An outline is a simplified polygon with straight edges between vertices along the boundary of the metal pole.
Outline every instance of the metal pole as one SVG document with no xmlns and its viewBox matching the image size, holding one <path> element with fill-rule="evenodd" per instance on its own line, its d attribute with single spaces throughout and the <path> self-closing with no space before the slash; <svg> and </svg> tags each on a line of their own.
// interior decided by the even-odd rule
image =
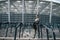
<svg viewBox="0 0 60 40">
<path fill-rule="evenodd" d="M 10 0 L 8 0 L 8 19 L 9 25 L 7 26 L 6 35 L 5 37 L 7 37 L 8 31 L 8 29 L 10 25 Z"/>
<path fill-rule="evenodd" d="M 8 0 L 8 22 L 10 22 L 10 0 Z"/>
<path fill-rule="evenodd" d="M 21 28 L 23 25 L 24 24 L 20 23 L 19 32 L 19 37 L 20 39 Z"/>
<path fill-rule="evenodd" d="M 22 11 L 22 22 L 24 25 L 24 12 L 25 14 L 24 7 L 24 0 L 22 0 L 22 6 L 23 4 Z"/>
<path fill-rule="evenodd" d="M 22 10 L 22 22 L 24 26 L 24 16 L 25 11 L 24 6 L 25 8 L 25 4 L 24 0 L 22 0 L 22 7 L 23 5 Z M 23 38 L 23 34 L 24 28 L 23 30 L 24 27 L 23 25 L 22 30 L 22 36 Z"/>
<path fill-rule="evenodd" d="M 37 0 L 37 16 L 38 14 L 38 10 L 39 6 L 38 8 L 39 4 L 39 0 Z"/>
<path fill-rule="evenodd" d="M 8 23 L 9 21 L 8 29 L 10 26 L 10 0 L 8 0 Z M 7 32 L 8 32 L 8 31 L 7 30 Z"/>
<path fill-rule="evenodd" d="M 51 25 L 52 15 L 52 0 L 50 3 L 51 6 L 49 7 L 51 7 L 50 10 L 49 22 Z"/>
<path fill-rule="evenodd" d="M 17 32 L 17 27 L 15 27 L 15 29 L 14 40 L 16 40 Z"/>
<path fill-rule="evenodd" d="M 36 19 L 38 17 L 39 18 L 38 14 L 39 15 L 38 11 L 39 13 L 38 7 L 39 9 L 38 5 L 39 7 L 39 0 L 37 0 L 37 10 Z M 36 24 L 37 28 L 38 38 L 40 38 L 40 33 L 39 26 L 40 25 Z"/>
<path fill-rule="evenodd" d="M 19 26 L 19 37 L 20 39 L 21 28 L 21 26 Z"/>
<path fill-rule="evenodd" d="M 49 36 L 48 29 L 46 29 L 47 35 L 47 40 L 49 40 Z"/>
<path fill-rule="evenodd" d="M 50 25 L 51 25 L 52 22 L 52 6 L 53 6 L 53 3 L 52 0 L 51 0 L 51 2 L 50 2 L 50 17 L 49 17 L 49 23 L 50 23 Z M 52 31 L 53 31 L 53 28 L 52 28 Z M 52 34 L 52 36 L 54 35 Z M 51 26 L 50 26 L 51 27 Z M 52 32 L 53 33 L 53 32 Z"/>
<path fill-rule="evenodd" d="M 52 40 L 56 40 L 56 36 L 54 31 L 53 33 L 53 37 L 54 39 Z"/>
<path fill-rule="evenodd" d="M 43 37 L 42 32 L 42 26 L 40 26 L 41 30 L 41 39 Z"/>
<path fill-rule="evenodd" d="M 8 32 L 8 28 L 9 28 L 7 24 L 6 33 L 5 37 L 7 37 Z"/>
<path fill-rule="evenodd" d="M 15 27 L 15 29 L 14 40 L 16 40 L 17 33 L 17 29 L 20 24 L 19 22 Z"/>
</svg>

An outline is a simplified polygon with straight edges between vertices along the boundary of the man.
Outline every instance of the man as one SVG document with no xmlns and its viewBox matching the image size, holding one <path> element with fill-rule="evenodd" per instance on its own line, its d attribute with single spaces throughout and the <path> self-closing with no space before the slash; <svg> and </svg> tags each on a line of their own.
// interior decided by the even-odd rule
<svg viewBox="0 0 60 40">
<path fill-rule="evenodd" d="M 38 24 L 39 24 L 39 15 L 37 14 L 36 16 L 35 23 Z"/>
<path fill-rule="evenodd" d="M 39 33 L 38 26 L 39 22 L 39 18 L 37 14 L 36 17 L 36 18 L 33 24 L 33 27 L 35 31 L 34 39 L 36 35 L 36 33 L 37 29 Z"/>
</svg>

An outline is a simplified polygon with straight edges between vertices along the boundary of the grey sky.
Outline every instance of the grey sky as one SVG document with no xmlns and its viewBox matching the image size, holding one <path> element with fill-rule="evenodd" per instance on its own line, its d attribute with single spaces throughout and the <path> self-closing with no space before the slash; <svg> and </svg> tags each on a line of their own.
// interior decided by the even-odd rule
<svg viewBox="0 0 60 40">
<path fill-rule="evenodd" d="M 60 0 L 52 0 L 55 2 L 60 3 Z"/>
<path fill-rule="evenodd" d="M 60 3 L 60 0 L 45 0 L 48 1 L 52 1 L 58 3 Z"/>
</svg>

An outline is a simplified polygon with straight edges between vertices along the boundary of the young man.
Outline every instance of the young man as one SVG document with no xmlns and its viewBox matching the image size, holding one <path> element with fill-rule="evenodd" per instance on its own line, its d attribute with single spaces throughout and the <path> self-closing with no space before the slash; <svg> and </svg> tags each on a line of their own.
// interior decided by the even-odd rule
<svg viewBox="0 0 60 40">
<path fill-rule="evenodd" d="M 35 23 L 38 24 L 39 24 L 39 15 L 37 14 L 36 16 Z"/>
<path fill-rule="evenodd" d="M 36 15 L 36 18 L 33 24 L 33 27 L 35 31 L 34 37 L 35 39 L 36 34 L 37 29 L 39 33 L 38 25 L 39 23 L 39 17 L 40 16 Z"/>
</svg>

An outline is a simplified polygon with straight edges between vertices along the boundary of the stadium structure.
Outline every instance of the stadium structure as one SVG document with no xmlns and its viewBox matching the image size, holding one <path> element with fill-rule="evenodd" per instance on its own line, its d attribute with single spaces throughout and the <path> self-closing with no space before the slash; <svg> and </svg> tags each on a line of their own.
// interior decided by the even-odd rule
<svg viewBox="0 0 60 40">
<path fill-rule="evenodd" d="M 0 0 L 0 40 L 60 40 L 60 0 Z"/>
</svg>

